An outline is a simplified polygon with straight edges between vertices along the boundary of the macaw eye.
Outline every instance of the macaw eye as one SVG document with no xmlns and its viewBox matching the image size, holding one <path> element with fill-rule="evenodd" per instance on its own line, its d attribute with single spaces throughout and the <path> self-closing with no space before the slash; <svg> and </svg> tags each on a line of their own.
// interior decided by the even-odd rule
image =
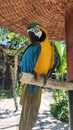
<svg viewBox="0 0 73 130">
<path fill-rule="evenodd" d="M 36 33 L 40 32 L 40 27 L 38 25 L 34 28 L 29 29 L 28 28 L 27 33 L 31 31 L 32 32 Z"/>
</svg>

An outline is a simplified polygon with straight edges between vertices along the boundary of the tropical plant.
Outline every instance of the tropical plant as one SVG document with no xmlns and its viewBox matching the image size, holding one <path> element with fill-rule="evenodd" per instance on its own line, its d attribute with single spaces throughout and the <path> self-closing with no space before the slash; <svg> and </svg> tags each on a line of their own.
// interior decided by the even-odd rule
<svg viewBox="0 0 73 130">
<path fill-rule="evenodd" d="M 55 103 L 50 105 L 50 110 L 53 115 L 58 119 L 65 122 L 68 122 L 69 120 L 68 105 L 68 95 L 67 91 L 58 90 L 54 89 L 53 98 L 54 96 L 55 102 Z M 66 58 L 66 45 L 64 41 L 60 42 L 56 41 L 58 42 L 55 42 L 56 45 L 60 56 L 60 60 L 61 62 L 59 70 L 55 72 L 56 79 L 63 81 L 65 81 L 67 77 L 67 75 L 66 77 L 67 73 Z"/>
<path fill-rule="evenodd" d="M 60 66 L 58 70 L 58 71 L 55 72 L 56 78 L 57 79 L 62 80 L 60 81 L 65 81 L 67 77 L 66 78 L 67 70 L 66 57 L 66 45 L 64 41 L 58 42 L 60 41 L 56 41 L 55 44 L 58 50 L 60 57 Z"/>
<path fill-rule="evenodd" d="M 17 101 L 16 96 L 17 98 L 16 89 L 17 76 L 18 64 L 18 54 L 22 52 L 25 48 L 25 44 L 24 44 L 28 39 L 24 37 L 14 33 L 15 32 L 10 32 L 10 31 L 4 28 L 0 27 L 0 40 L 4 41 L 4 40 L 6 41 L 2 43 L 8 42 L 6 44 L 9 48 L 10 50 L 8 54 L 7 59 L 10 64 L 11 73 L 12 81 L 12 86 L 13 94 L 15 103 L 16 111 L 18 108 Z"/>
<path fill-rule="evenodd" d="M 60 120 L 68 123 L 69 119 L 68 106 L 68 95 L 67 91 L 57 90 L 54 91 L 54 95 L 55 103 L 54 104 L 50 104 L 50 110 L 53 115 L 58 119 Z"/>
</svg>

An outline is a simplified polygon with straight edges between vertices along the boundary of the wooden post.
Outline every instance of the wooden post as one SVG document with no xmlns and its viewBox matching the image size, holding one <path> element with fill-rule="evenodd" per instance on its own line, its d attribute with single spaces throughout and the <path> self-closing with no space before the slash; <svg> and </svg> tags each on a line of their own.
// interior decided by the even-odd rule
<svg viewBox="0 0 73 130">
<path fill-rule="evenodd" d="M 68 77 L 68 81 L 72 81 L 73 83 L 73 8 L 69 8 L 65 13 L 65 23 L 66 37 L 66 41 L 67 55 L 67 65 Z M 70 123 L 69 121 L 70 125 L 70 130 L 73 130 L 73 89 L 72 91 L 68 91 L 69 97 L 69 107 L 70 119 Z"/>
</svg>

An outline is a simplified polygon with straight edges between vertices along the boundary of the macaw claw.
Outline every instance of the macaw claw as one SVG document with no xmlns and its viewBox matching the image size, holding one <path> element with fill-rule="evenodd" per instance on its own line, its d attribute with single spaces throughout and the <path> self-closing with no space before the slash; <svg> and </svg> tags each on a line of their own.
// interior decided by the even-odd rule
<svg viewBox="0 0 73 130">
<path fill-rule="evenodd" d="M 34 75 L 34 79 L 37 80 L 37 76 L 38 77 L 36 72 L 34 71 L 31 73 Z"/>
<path fill-rule="evenodd" d="M 47 75 L 45 74 L 41 74 L 41 75 L 44 79 L 44 87 L 46 85 L 47 79 Z"/>
</svg>

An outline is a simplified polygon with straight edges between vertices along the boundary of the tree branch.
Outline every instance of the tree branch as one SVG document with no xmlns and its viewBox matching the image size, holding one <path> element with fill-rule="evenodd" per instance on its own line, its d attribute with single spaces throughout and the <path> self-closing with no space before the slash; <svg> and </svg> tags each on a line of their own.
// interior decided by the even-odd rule
<svg viewBox="0 0 73 130">
<path fill-rule="evenodd" d="M 46 85 L 44 87 L 43 83 L 44 85 L 44 81 L 43 77 L 40 76 L 39 75 L 37 80 L 35 80 L 33 75 L 29 73 L 21 73 L 21 77 L 20 80 L 21 84 L 27 83 L 25 84 L 31 84 L 35 85 L 46 88 L 60 89 L 63 90 L 73 90 L 73 83 L 71 82 L 66 81 L 64 82 L 56 80 L 50 79 L 50 77 L 47 81 Z"/>
</svg>

